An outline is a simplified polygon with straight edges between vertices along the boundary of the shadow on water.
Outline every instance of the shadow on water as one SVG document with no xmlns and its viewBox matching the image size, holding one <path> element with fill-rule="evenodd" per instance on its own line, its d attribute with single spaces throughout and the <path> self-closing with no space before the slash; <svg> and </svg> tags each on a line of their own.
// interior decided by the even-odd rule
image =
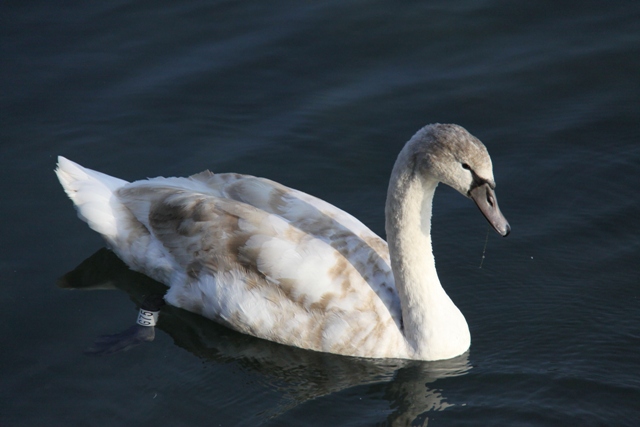
<svg viewBox="0 0 640 427">
<path fill-rule="evenodd" d="M 176 345 L 203 359 L 219 364 L 237 363 L 245 368 L 262 376 L 284 395 L 283 402 L 269 414 L 265 414 L 267 418 L 274 419 L 308 401 L 357 386 L 371 386 L 374 391 L 389 402 L 389 414 L 385 423 L 391 425 L 424 425 L 428 412 L 442 410 L 453 405 L 447 402 L 442 390 L 429 388 L 429 384 L 439 379 L 463 375 L 471 369 L 467 353 L 452 360 L 432 362 L 411 361 L 394 359 L 370 359 L 341 356 L 311 351 L 282 345 L 235 332 L 198 315 L 167 305 L 162 308 L 158 328 L 172 337 Z M 126 292 L 135 304 L 140 305 L 146 296 L 166 293 L 167 287 L 141 274 L 132 271 L 112 252 L 103 247 L 72 270 L 59 279 L 58 286 L 67 289 L 92 290 L 116 289 Z"/>
</svg>

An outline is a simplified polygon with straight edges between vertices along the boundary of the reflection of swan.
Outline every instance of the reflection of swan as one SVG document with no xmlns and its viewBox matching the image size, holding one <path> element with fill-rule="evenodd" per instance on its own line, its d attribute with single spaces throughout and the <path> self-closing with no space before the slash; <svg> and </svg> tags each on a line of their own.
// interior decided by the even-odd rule
<svg viewBox="0 0 640 427">
<path fill-rule="evenodd" d="M 265 387 L 277 391 L 279 402 L 275 407 L 253 403 L 254 416 L 260 419 L 296 417 L 296 412 L 305 411 L 305 405 L 323 397 L 344 403 L 349 398 L 341 397 L 338 393 L 361 386 L 365 388 L 357 393 L 387 402 L 381 406 L 382 413 L 372 419 L 387 420 L 387 425 L 410 425 L 412 420 L 425 417 L 431 412 L 445 409 L 455 403 L 446 401 L 443 379 L 464 375 L 470 368 L 467 354 L 453 359 L 432 362 L 344 357 L 286 346 L 236 333 L 199 316 L 171 306 L 165 306 L 157 327 L 171 337 L 177 345 L 209 363 L 240 365 L 243 370 L 254 373 Z M 161 284 L 130 270 L 111 251 L 101 249 L 59 280 L 59 286 L 68 289 L 91 290 L 118 289 L 127 293 L 132 300 L 139 304 L 148 295 L 163 292 L 166 288 Z M 202 375 L 202 384 L 209 383 L 210 377 Z M 179 374 L 174 381 L 183 381 Z M 431 383 L 439 381 L 436 389 Z"/>
<path fill-rule="evenodd" d="M 392 171 L 386 206 L 386 224 L 389 246 L 355 218 L 324 201 L 268 180 L 243 175 L 202 173 L 188 178 L 158 178 L 129 183 L 82 167 L 61 157 L 56 173 L 70 198 L 74 201 L 82 218 L 105 238 L 112 248 L 130 267 L 170 286 L 165 298 L 168 303 L 208 317 L 241 332 L 296 347 L 353 356 L 436 360 L 454 357 L 465 352 L 471 344 L 466 320 L 441 287 L 431 251 L 430 222 L 432 197 L 439 181 L 472 198 L 496 230 L 504 236 L 511 229 L 497 207 L 490 156 L 481 142 L 457 125 L 429 125 L 418 132 L 403 148 Z"/>
</svg>

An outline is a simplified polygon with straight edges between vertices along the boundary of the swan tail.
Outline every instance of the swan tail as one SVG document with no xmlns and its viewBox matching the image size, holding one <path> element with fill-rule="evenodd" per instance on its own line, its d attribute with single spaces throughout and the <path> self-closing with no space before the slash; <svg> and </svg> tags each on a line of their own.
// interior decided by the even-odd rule
<svg viewBox="0 0 640 427">
<path fill-rule="evenodd" d="M 80 218 L 84 221 L 94 230 L 102 235 L 110 245 L 114 243 L 122 232 L 122 225 L 131 220 L 132 215 L 118 200 L 114 192 L 129 182 L 83 167 L 59 155 L 56 174 L 66 193 L 74 203 Z"/>
</svg>

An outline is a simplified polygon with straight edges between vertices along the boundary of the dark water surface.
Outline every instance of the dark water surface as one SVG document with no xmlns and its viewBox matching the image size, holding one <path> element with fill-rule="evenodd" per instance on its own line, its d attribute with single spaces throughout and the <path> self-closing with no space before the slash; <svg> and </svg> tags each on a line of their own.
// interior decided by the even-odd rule
<svg viewBox="0 0 640 427">
<path fill-rule="evenodd" d="M 563 2 L 445 1 L 398 3 L 342 0 L 321 2 L 252 1 L 112 2 L 2 2 L 0 89 L 1 250 L 2 321 L 0 325 L 0 426 L 85 425 L 337 426 L 405 425 L 454 426 L 634 426 L 640 421 L 640 124 L 640 1 Z M 163 313 L 155 342 L 121 353 L 97 358 L 82 354 L 97 335 L 122 331 L 135 321 L 139 299 L 159 285 L 126 269 L 76 215 L 53 173 L 57 154 L 127 180 L 160 175 L 188 175 L 205 169 L 262 175 L 318 196 L 350 212 L 384 237 L 383 207 L 390 168 L 404 142 L 424 124 L 450 121 L 464 126 L 484 142 L 492 155 L 500 204 L 514 231 L 506 240 L 487 232 L 487 224 L 470 202 L 442 185 L 435 199 L 433 237 L 440 279 L 471 325 L 472 347 L 464 357 L 444 362 L 365 361 L 292 349 L 234 333 L 198 316 L 168 307 Z M 120 290 L 66 291 L 56 287 L 56 280 L 88 258 L 67 280 L 76 288 L 107 284 Z"/>
</svg>

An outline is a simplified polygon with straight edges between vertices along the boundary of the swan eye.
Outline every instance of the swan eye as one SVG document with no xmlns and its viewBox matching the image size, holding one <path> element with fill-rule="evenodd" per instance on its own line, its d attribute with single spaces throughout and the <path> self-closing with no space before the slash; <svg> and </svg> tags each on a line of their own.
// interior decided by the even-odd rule
<svg viewBox="0 0 640 427">
<path fill-rule="evenodd" d="M 462 168 L 468 170 L 470 170 L 471 169 L 469 165 L 466 163 L 462 163 Z"/>
</svg>

